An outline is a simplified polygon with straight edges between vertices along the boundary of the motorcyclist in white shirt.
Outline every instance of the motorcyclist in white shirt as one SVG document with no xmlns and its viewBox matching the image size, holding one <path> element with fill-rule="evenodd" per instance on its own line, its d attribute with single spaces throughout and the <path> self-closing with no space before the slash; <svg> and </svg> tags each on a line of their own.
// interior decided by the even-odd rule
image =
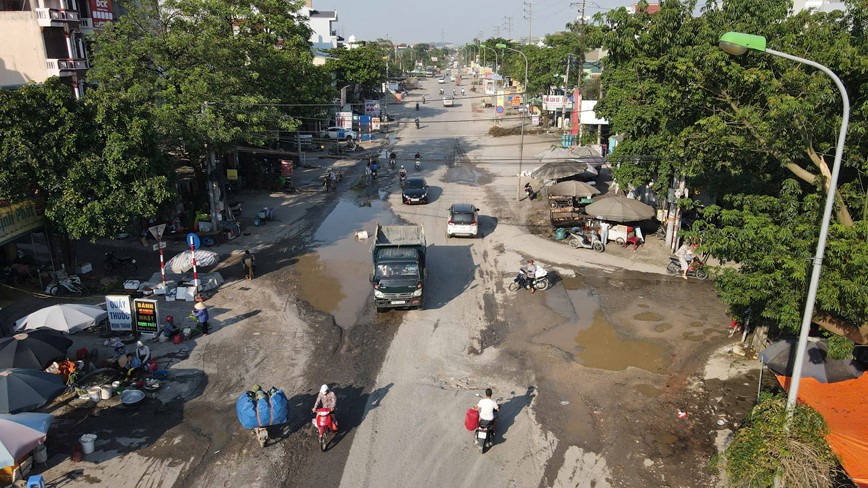
<svg viewBox="0 0 868 488">
<path fill-rule="evenodd" d="M 481 399 L 473 409 L 479 412 L 480 425 L 491 424 L 491 430 L 493 431 L 496 424 L 496 420 L 499 412 L 499 406 L 492 398 L 493 392 L 491 388 L 487 388 L 485 391 L 485 397 Z"/>
</svg>

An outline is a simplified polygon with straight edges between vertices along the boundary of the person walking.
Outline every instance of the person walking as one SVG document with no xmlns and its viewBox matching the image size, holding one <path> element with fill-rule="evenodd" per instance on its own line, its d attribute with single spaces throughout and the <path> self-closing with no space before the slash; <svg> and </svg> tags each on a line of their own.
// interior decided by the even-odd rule
<svg viewBox="0 0 868 488">
<path fill-rule="evenodd" d="M 365 175 L 366 186 L 369 186 L 371 182 L 371 171 L 372 173 L 371 165 L 370 161 L 366 164 Z"/>
<path fill-rule="evenodd" d="M 203 335 L 207 336 L 209 333 L 209 315 L 207 306 L 202 302 L 197 302 L 194 306 L 192 314 L 198 321 L 200 327 L 202 331 Z"/>
<path fill-rule="evenodd" d="M 246 275 L 248 280 L 252 280 L 254 277 L 255 257 L 249 250 L 245 250 L 242 262 L 246 271 Z"/>
</svg>

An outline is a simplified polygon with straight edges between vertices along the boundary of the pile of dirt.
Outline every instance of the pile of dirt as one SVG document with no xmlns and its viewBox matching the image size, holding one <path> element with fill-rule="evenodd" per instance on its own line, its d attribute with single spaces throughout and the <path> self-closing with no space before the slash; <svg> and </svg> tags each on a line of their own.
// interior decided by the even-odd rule
<svg viewBox="0 0 868 488">
<path fill-rule="evenodd" d="M 494 126 L 489 129 L 488 134 L 494 137 L 515 136 L 521 134 L 521 126 L 513 127 Z M 536 127 L 531 127 L 525 126 L 524 130 L 525 134 L 539 134 L 545 132 L 544 128 Z"/>
</svg>

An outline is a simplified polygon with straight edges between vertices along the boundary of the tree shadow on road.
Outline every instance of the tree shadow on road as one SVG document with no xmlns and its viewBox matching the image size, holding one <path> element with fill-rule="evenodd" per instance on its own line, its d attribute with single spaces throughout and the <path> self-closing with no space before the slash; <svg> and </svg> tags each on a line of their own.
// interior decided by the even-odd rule
<svg viewBox="0 0 868 488">
<path fill-rule="evenodd" d="M 530 385 L 524 394 L 519 396 L 514 396 L 505 402 L 500 404 L 499 412 L 496 429 L 497 436 L 495 438 L 495 445 L 508 440 L 505 436 L 521 411 L 530 405 L 535 395 L 536 388 Z"/>
</svg>

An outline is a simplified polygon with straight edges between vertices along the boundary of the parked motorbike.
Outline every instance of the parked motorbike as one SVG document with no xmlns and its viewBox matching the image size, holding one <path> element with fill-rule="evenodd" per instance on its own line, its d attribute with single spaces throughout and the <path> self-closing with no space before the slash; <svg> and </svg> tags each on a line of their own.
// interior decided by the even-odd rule
<svg viewBox="0 0 868 488">
<path fill-rule="evenodd" d="M 585 233 L 580 230 L 577 232 L 568 232 L 572 238 L 569 242 L 570 247 L 574 249 L 581 249 L 579 248 L 591 249 L 601 253 L 605 251 L 605 245 L 598 234 L 594 233 Z"/>
<path fill-rule="evenodd" d="M 337 433 L 337 426 L 333 419 L 331 410 L 326 408 L 320 408 L 316 410 L 316 416 L 313 421 L 318 433 L 321 451 L 325 452 L 328 446 L 329 440 L 329 435 Z"/>
<path fill-rule="evenodd" d="M 45 290 L 46 293 L 54 296 L 67 294 L 79 296 L 88 294 L 88 291 L 86 287 L 82 285 L 81 279 L 76 275 L 69 275 L 64 271 L 57 271 L 56 274 L 55 280 L 48 284 Z"/>
<path fill-rule="evenodd" d="M 111 252 L 106 252 L 103 267 L 106 272 L 111 272 L 115 270 L 123 270 L 129 272 L 136 272 L 137 268 L 136 259 L 129 257 L 117 257 Z"/>
<path fill-rule="evenodd" d="M 688 267 L 687 276 L 696 278 L 700 280 L 704 280 L 707 279 L 708 275 L 704 268 L 704 263 L 696 255 L 688 262 Z M 671 275 L 678 275 L 682 273 L 680 262 L 677 257 L 670 257 L 667 267 L 667 272 Z"/>
<path fill-rule="evenodd" d="M 548 274 L 542 266 L 536 264 L 536 271 L 532 286 L 538 290 L 546 290 L 550 285 L 548 278 Z M 508 287 L 510 291 L 516 291 L 522 288 L 527 288 L 530 284 L 528 279 L 523 272 L 519 272 L 514 280 L 510 283 Z"/>
</svg>

